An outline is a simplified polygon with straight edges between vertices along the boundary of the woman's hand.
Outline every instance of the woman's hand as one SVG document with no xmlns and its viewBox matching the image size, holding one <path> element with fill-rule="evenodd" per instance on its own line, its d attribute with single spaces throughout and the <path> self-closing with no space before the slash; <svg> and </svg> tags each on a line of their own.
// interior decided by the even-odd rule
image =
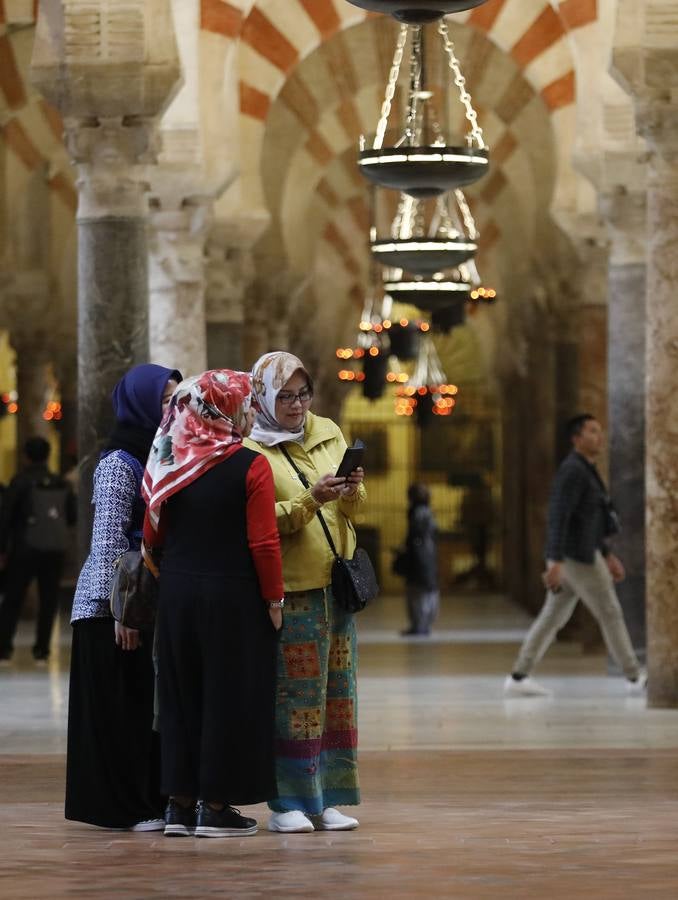
<svg viewBox="0 0 678 900">
<path fill-rule="evenodd" d="M 280 631 L 282 627 L 283 623 L 283 610 L 280 608 L 273 608 L 269 607 L 269 615 L 271 619 L 273 625 L 276 631 Z"/>
<path fill-rule="evenodd" d="M 115 624 L 115 639 L 116 643 L 123 650 L 136 650 L 140 645 L 140 636 L 139 631 L 122 625 L 116 621 Z"/>
<path fill-rule="evenodd" d="M 365 475 L 363 467 L 359 467 L 348 476 L 340 490 L 341 495 L 345 497 L 351 497 L 355 495 L 364 479 Z"/>
<path fill-rule="evenodd" d="M 341 487 L 345 484 L 345 478 L 338 478 L 332 474 L 326 474 L 319 479 L 311 489 L 311 493 L 316 502 L 323 504 L 337 499 L 340 494 Z"/>
</svg>

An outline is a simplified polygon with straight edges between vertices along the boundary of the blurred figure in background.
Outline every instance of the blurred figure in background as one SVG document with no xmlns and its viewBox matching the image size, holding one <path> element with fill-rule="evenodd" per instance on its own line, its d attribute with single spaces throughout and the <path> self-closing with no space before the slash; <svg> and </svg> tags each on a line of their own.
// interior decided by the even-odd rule
<svg viewBox="0 0 678 900">
<path fill-rule="evenodd" d="M 65 555 L 70 540 L 69 527 L 75 524 L 76 503 L 73 491 L 63 478 L 50 472 L 47 463 L 51 451 L 48 441 L 40 437 L 32 437 L 24 445 L 25 467 L 12 480 L 5 494 L 0 515 L 0 567 L 6 568 L 5 596 L 0 609 L 0 661 L 9 662 L 13 652 L 13 643 L 21 609 L 30 583 L 37 578 L 39 594 L 39 606 L 33 655 L 35 661 L 43 663 L 48 659 L 52 630 L 58 607 L 59 590 Z"/>
<path fill-rule="evenodd" d="M 408 529 L 407 534 L 404 573 L 406 584 L 407 608 L 409 619 L 409 627 L 402 632 L 402 636 L 429 635 L 439 609 L 439 596 L 436 537 L 437 527 L 430 505 L 430 492 L 426 485 L 417 482 L 408 488 Z"/>
</svg>

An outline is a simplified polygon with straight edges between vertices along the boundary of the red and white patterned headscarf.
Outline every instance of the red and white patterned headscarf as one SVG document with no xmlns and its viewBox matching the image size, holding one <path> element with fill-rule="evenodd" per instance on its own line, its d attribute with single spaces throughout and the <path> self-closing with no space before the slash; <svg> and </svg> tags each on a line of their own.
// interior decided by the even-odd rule
<svg viewBox="0 0 678 900">
<path fill-rule="evenodd" d="M 220 368 L 183 380 L 175 390 L 154 439 L 143 479 L 142 494 L 148 505 L 148 516 L 153 529 L 157 529 L 162 505 L 174 494 L 194 481 L 233 452 L 242 442 L 247 413 L 252 405 L 252 383 L 250 374 Z"/>
</svg>

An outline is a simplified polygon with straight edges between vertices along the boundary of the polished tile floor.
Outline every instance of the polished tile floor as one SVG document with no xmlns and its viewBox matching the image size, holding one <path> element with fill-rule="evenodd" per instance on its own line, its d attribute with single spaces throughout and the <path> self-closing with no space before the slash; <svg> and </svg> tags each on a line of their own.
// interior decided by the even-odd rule
<svg viewBox="0 0 678 900">
<path fill-rule="evenodd" d="M 262 831 L 255 837 L 232 841 L 165 840 L 160 836 L 104 832 L 63 821 L 62 806 L 68 659 L 67 626 L 48 669 L 36 670 L 29 659 L 30 634 L 23 632 L 13 668 L 0 670 L 0 824 L 4 847 L 0 859 L 0 898 L 9 900 L 42 897 L 308 897 L 593 898 L 678 897 L 678 712 L 647 710 L 643 699 L 627 697 L 622 679 L 607 677 L 604 656 L 582 656 L 576 644 L 556 644 L 540 669 L 539 678 L 555 692 L 550 700 L 503 700 L 501 685 L 529 619 L 497 596 L 447 597 L 436 634 L 430 639 L 401 639 L 396 632 L 402 625 L 401 601 L 387 598 L 360 616 L 360 734 L 363 799 L 358 832 L 281 836 Z M 265 824 L 266 809 L 256 806 L 253 813 Z"/>
</svg>

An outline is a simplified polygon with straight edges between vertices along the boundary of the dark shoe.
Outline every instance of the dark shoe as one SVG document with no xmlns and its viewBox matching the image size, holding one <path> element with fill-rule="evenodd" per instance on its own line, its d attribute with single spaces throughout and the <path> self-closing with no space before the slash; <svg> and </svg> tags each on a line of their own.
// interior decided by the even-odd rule
<svg viewBox="0 0 678 900">
<path fill-rule="evenodd" d="M 205 802 L 199 801 L 197 811 L 197 823 L 195 831 L 196 837 L 222 837 L 254 835 L 257 831 L 257 824 L 256 820 L 242 816 L 239 811 L 227 805 L 220 810 L 214 810 Z"/>
<path fill-rule="evenodd" d="M 49 659 L 49 650 L 45 650 L 35 646 L 32 650 L 32 654 L 33 658 L 36 663 L 42 663 L 46 664 Z"/>
<path fill-rule="evenodd" d="M 12 650 L 4 650 L 0 652 L 0 667 L 8 667 L 11 665 L 12 655 Z"/>
<path fill-rule="evenodd" d="M 164 832 L 165 836 L 191 836 L 195 834 L 196 828 L 196 819 L 197 815 L 195 806 L 183 807 L 175 799 L 170 799 L 165 810 L 165 823 Z"/>
</svg>

